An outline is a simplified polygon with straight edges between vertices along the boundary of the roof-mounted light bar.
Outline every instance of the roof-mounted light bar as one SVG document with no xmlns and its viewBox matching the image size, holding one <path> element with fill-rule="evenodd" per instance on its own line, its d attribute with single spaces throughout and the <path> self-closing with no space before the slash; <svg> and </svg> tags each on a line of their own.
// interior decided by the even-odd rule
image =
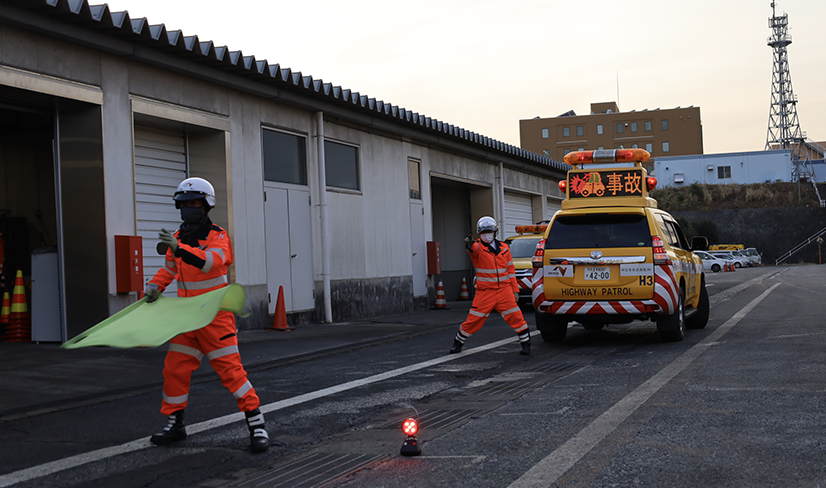
<svg viewBox="0 0 826 488">
<path fill-rule="evenodd" d="M 625 162 L 638 162 L 647 161 L 650 157 L 650 153 L 642 149 L 618 149 L 614 150 L 604 150 L 582 151 L 571 152 L 564 156 L 564 161 L 570 165 L 587 164 Z"/>
</svg>

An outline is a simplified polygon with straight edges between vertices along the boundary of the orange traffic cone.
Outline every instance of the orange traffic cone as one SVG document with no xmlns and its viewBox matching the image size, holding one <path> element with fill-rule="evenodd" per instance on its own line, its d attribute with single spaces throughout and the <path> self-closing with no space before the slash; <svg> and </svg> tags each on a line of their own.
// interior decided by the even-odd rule
<svg viewBox="0 0 826 488">
<path fill-rule="evenodd" d="M 9 314 L 10 314 L 11 301 L 8 292 L 4 292 L 3 300 L 2 305 L 2 311 L 0 311 L 0 324 L 4 325 L 8 323 Z"/>
<path fill-rule="evenodd" d="M 444 289 L 442 281 L 439 281 L 438 285 L 436 297 L 436 301 L 434 309 L 440 310 L 443 309 L 447 309 L 447 306 Z"/>
<path fill-rule="evenodd" d="M 279 286 L 279 289 L 272 327 L 266 329 L 264 330 L 283 331 L 291 331 L 295 329 L 288 326 L 287 322 L 284 297 L 283 286 Z"/>
<path fill-rule="evenodd" d="M 463 277 L 461 287 L 459 300 L 470 300 L 469 292 L 467 284 L 465 277 Z"/>
<path fill-rule="evenodd" d="M 16 276 L 11 305 L 6 332 L 2 339 L 6 342 L 31 342 L 31 317 L 28 311 L 24 284 L 22 270 L 18 269 Z"/>
</svg>

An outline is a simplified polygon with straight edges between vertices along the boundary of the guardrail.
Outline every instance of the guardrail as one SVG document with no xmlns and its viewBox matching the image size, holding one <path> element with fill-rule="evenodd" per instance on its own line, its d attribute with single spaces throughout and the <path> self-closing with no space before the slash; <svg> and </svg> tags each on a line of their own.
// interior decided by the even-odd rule
<svg viewBox="0 0 826 488">
<path fill-rule="evenodd" d="M 824 234 L 826 234 L 826 228 L 823 228 L 805 241 L 799 244 L 792 249 L 788 251 L 775 261 L 775 265 L 778 265 L 808 245 L 815 241 L 819 237 Z"/>
</svg>

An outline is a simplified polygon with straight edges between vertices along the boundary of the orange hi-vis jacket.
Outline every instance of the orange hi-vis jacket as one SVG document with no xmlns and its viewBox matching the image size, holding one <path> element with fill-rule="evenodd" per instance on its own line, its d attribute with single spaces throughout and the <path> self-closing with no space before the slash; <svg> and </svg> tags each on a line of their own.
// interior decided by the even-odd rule
<svg viewBox="0 0 826 488">
<path fill-rule="evenodd" d="M 233 254 L 229 237 L 225 230 L 213 223 L 205 239 L 197 239 L 200 245 L 196 247 L 179 242 L 178 256 L 173 255 L 171 249 L 167 251 L 165 264 L 156 274 L 150 282 L 157 284 L 162 292 L 177 276 L 178 296 L 183 297 L 197 296 L 222 287 L 228 286 L 228 267 L 233 263 Z M 179 238 L 180 231 L 176 231 L 174 235 Z"/>
<path fill-rule="evenodd" d="M 497 250 L 478 239 L 466 247 L 475 269 L 476 277 L 476 290 L 481 291 L 510 287 L 514 293 L 519 293 L 519 285 L 516 278 L 515 269 L 510 251 L 509 246 L 502 242 L 496 240 Z"/>
</svg>

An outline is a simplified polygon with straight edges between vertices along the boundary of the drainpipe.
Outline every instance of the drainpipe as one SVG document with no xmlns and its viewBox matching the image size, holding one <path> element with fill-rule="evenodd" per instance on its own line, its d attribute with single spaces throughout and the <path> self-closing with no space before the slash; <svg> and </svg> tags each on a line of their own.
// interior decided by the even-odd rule
<svg viewBox="0 0 826 488">
<path fill-rule="evenodd" d="M 505 210 L 504 197 L 504 163 L 500 161 L 499 164 L 499 204 L 500 226 L 501 233 L 498 233 L 500 237 L 504 235 L 505 220 L 504 219 Z"/>
<path fill-rule="evenodd" d="M 323 111 L 316 112 L 317 122 L 318 169 L 319 179 L 319 198 L 322 254 L 322 269 L 324 312 L 324 323 L 332 323 L 332 314 L 330 284 L 330 252 L 328 222 L 327 207 L 326 176 L 326 169 L 324 143 L 324 128 Z"/>
</svg>

